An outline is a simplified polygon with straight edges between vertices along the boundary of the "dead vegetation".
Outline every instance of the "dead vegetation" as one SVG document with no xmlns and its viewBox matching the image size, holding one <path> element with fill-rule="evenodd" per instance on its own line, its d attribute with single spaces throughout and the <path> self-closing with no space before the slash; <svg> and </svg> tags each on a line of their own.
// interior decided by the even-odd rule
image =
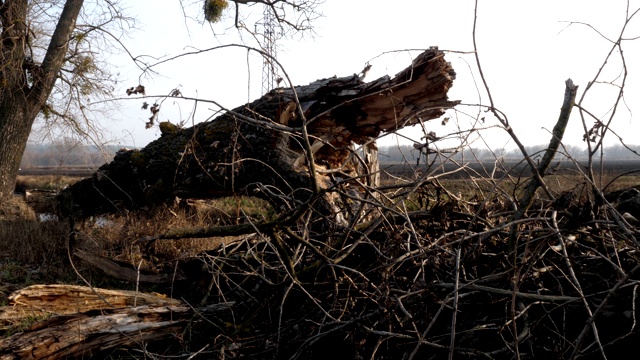
<svg viewBox="0 0 640 360">
<path fill-rule="evenodd" d="M 70 188 L 60 199 L 72 226 L 68 240 L 72 264 L 81 264 L 77 274 L 102 272 L 100 280 L 139 291 L 152 289 L 185 302 L 175 317 L 153 317 L 154 335 L 133 343 L 108 322 L 115 310 L 74 314 L 74 322 L 82 317 L 100 325 L 81 335 L 108 334 L 124 352 L 113 351 L 112 356 L 135 353 L 139 357 L 318 359 L 332 357 L 355 359 L 524 359 L 545 358 L 580 359 L 621 358 L 635 349 L 640 336 L 637 326 L 640 198 L 636 177 L 616 176 L 608 183 L 593 162 L 608 128 L 599 123 L 586 163 L 575 161 L 574 175 L 556 174 L 548 165 L 562 146 L 563 130 L 574 108 L 585 118 L 584 104 L 575 101 L 578 88 L 568 79 L 559 119 L 541 161 L 535 160 L 521 147 L 528 174 L 513 175 L 509 169 L 482 177 L 462 163 L 448 174 L 438 170 L 438 164 L 452 161 L 448 154 L 467 147 L 475 128 L 456 132 L 460 143 L 452 149 L 438 150 L 439 137 L 426 130 L 420 111 L 436 116 L 455 103 L 436 93 L 437 103 L 407 114 L 413 107 L 398 101 L 390 112 L 405 115 L 404 124 L 420 123 L 425 130 L 423 143 L 416 143 L 424 161 L 411 172 L 380 185 L 373 180 L 378 173 L 362 159 L 367 157 L 350 146 L 352 140 L 374 151 L 376 137 L 383 131 L 395 131 L 389 117 L 363 116 L 362 109 L 379 109 L 367 85 L 349 77 L 310 84 L 325 90 L 337 86 L 340 94 L 354 94 L 344 88 L 355 87 L 365 94 L 334 103 L 293 101 L 288 89 L 279 99 L 276 91 L 263 99 L 278 116 L 253 116 L 254 106 L 229 111 L 219 124 L 209 123 L 168 134 L 144 150 L 122 153 L 91 177 Z M 238 197 L 228 206 L 220 202 L 202 211 L 194 199 L 231 194 L 258 194 L 270 202 L 257 211 Z M 74 346 L 59 316 L 44 321 L 55 326 L 56 340 L 74 349 L 64 355 L 87 356 L 96 354 Z M 488 108 L 517 145 L 522 145 L 505 115 L 492 104 Z M 438 54 L 416 67 L 433 74 L 436 61 L 446 70 L 439 79 L 451 79 L 451 72 Z M 21 326 L 20 339 L 38 339 L 42 326 Z M 116 311 L 116 315 L 135 319 L 136 307 Z M 376 95 L 393 98 L 393 92 L 376 88 Z M 97 278 L 81 276 L 91 286 Z M 461 181 L 445 179 L 454 172 Z"/>
<path fill-rule="evenodd" d="M 325 355 L 327 346 L 345 358 L 442 358 L 452 353 L 454 358 L 523 358 L 583 358 L 620 357 L 637 341 L 636 316 L 638 258 L 635 225 L 617 216 L 621 192 L 599 200 L 582 177 L 548 178 L 553 200 L 540 193 L 525 217 L 513 222 L 514 199 L 523 192 L 527 179 L 469 177 L 464 184 L 475 191 L 453 191 L 460 180 L 432 180 L 426 167 L 417 174 L 420 185 L 407 194 L 406 185 L 417 182 L 415 176 L 407 177 L 399 188 L 384 192 L 385 203 L 374 220 L 330 233 L 312 233 L 301 239 L 294 224 L 223 240 L 219 238 L 166 240 L 161 239 L 138 242 L 171 229 L 267 223 L 273 219 L 258 200 L 232 198 L 211 203 L 209 210 L 175 207 L 158 208 L 155 213 L 131 213 L 100 218 L 110 224 L 100 227 L 95 217 L 76 227 L 78 247 L 131 269 L 139 278 L 111 280 L 76 254 L 73 261 L 94 285 L 154 290 L 187 301 L 196 308 L 181 310 L 189 320 L 170 331 L 183 339 L 150 343 L 146 354 L 154 356 L 170 348 L 173 353 L 192 353 L 203 348 L 202 356 L 277 358 L 318 358 Z M 33 234 L 34 227 L 61 226 L 34 222 L 23 234 L 31 234 L 11 256 L 33 254 L 23 262 L 41 261 L 43 266 L 64 266 L 68 228 L 56 234 Z M 32 325 L 45 320 L 53 330 L 60 320 L 48 320 L 51 315 L 32 316 L 30 324 L 19 322 L 6 328 L 7 333 L 34 337 L 43 327 Z M 234 304 L 214 315 L 205 315 L 197 310 L 211 304 Z M 169 281 L 145 283 L 144 274 L 166 274 Z M 58 238 L 47 250 L 22 248 Z M 508 243 L 514 227 L 519 241 L 515 251 L 509 252 Z M 633 183 L 633 178 L 619 178 L 611 186 Z M 75 353 L 96 354 L 87 348 Z M 14 227 L 3 234 L 21 233 Z"/>
<path fill-rule="evenodd" d="M 575 356 L 598 359 L 604 353 L 613 358 L 623 355 L 639 338 L 635 325 L 638 258 L 634 237 L 611 217 L 612 209 L 605 205 L 589 208 L 594 216 L 584 215 L 587 197 L 573 196 L 561 210 L 555 210 L 552 201 L 540 202 L 540 207 L 515 223 L 511 222 L 512 205 L 496 193 L 480 201 L 439 201 L 433 190 L 428 190 L 434 206 L 416 213 L 390 213 L 376 229 L 367 226 L 312 240 L 313 251 L 285 231 L 280 247 L 265 237 L 249 239 L 202 255 L 202 265 L 207 267 L 210 278 L 208 302 L 235 301 L 231 314 L 218 320 L 234 324 L 228 331 L 235 334 L 217 348 L 234 347 L 244 356 L 288 358 L 311 358 L 324 353 L 326 345 L 348 358 L 444 358 L 451 352 L 454 358 L 513 358 L 514 354 L 522 358 L 569 358 Z M 510 232 L 515 225 L 519 244 L 515 252 L 510 253 L 508 247 Z"/>
</svg>

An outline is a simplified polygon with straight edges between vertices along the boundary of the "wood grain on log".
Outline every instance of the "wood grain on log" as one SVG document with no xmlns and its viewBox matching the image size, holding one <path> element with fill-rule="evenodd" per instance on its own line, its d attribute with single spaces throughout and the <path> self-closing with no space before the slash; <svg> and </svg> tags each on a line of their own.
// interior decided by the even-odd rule
<svg viewBox="0 0 640 360">
<path fill-rule="evenodd" d="M 5 322 L 27 316 L 45 316 L 70 314 L 102 309 L 111 309 L 144 305 L 174 306 L 181 305 L 181 301 L 164 297 L 160 295 L 121 290 L 112 290 L 96 288 L 90 288 L 83 286 L 50 284 L 52 285 L 33 285 L 12 293 L 9 298 L 10 306 L 0 308 L 0 322 Z"/>
<path fill-rule="evenodd" d="M 118 290 L 110 290 L 71 285 L 34 285 L 15 292 L 9 297 L 10 305 L 0 308 L 0 323 L 4 324 L 28 321 L 32 324 L 16 333 L 0 339 L 0 360 L 19 359 L 59 359 L 69 357 L 80 357 L 89 358 L 99 352 L 121 346 L 135 346 L 159 339 L 170 338 L 182 332 L 194 313 L 192 308 L 177 300 L 164 297 L 160 295 Z M 227 309 L 234 304 L 211 305 L 201 311 L 215 312 Z"/>
<path fill-rule="evenodd" d="M 89 358 L 92 354 L 119 346 L 130 346 L 164 338 L 180 333 L 192 315 L 191 308 L 187 306 L 159 306 L 142 306 L 109 310 L 104 309 L 99 312 L 57 316 L 48 319 L 23 332 L 15 334 L 0 340 L 0 360 L 19 359 L 60 359 L 72 356 Z"/>
</svg>

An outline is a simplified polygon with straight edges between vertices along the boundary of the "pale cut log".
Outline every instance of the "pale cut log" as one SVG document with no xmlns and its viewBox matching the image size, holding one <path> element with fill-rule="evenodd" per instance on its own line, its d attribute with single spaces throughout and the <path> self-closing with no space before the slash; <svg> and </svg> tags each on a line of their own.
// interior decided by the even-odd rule
<svg viewBox="0 0 640 360">
<path fill-rule="evenodd" d="M 15 292 L 9 296 L 10 305 L 0 308 L 0 321 L 4 324 L 28 321 L 33 322 L 31 326 L 16 333 L 0 339 L 0 360 L 21 359 L 60 359 L 69 357 L 88 358 L 102 351 L 122 346 L 135 346 L 157 340 L 171 337 L 182 332 L 194 313 L 193 309 L 177 299 L 170 299 L 158 294 L 141 293 L 132 291 L 111 290 L 72 285 L 34 285 Z M 201 312 L 215 313 L 229 308 L 233 303 L 211 305 L 197 311 Z"/>
<path fill-rule="evenodd" d="M 182 331 L 192 314 L 191 307 L 184 306 L 142 306 L 109 310 L 105 309 L 88 313 L 55 316 L 35 324 L 30 328 L 22 332 L 0 339 L 0 360 L 27 359 L 61 359 L 69 357 L 80 357 L 89 358 L 98 352 L 121 346 L 133 346 L 160 339 L 170 337 Z"/>
<path fill-rule="evenodd" d="M 167 306 L 177 306 L 183 304 L 179 300 L 167 298 L 159 294 L 152 294 L 121 290 L 113 290 L 74 285 L 50 284 L 52 285 L 33 285 L 16 291 L 9 296 L 9 306 L 0 308 L 0 323 L 6 323 L 26 316 L 41 317 L 70 314 L 103 309 L 112 309 L 144 305 Z"/>
</svg>

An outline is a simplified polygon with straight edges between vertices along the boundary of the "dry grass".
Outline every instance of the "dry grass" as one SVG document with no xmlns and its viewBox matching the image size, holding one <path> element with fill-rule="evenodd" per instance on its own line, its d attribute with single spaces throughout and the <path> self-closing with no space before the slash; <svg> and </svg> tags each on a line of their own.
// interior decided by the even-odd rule
<svg viewBox="0 0 640 360">
<path fill-rule="evenodd" d="M 188 258 L 204 251 L 215 249 L 221 245 L 238 239 L 238 237 L 220 237 L 196 239 L 168 240 L 155 241 L 148 247 L 133 245 L 137 240 L 162 234 L 170 229 L 190 227 L 202 227 L 233 224 L 250 221 L 260 222 L 273 217 L 273 211 L 270 205 L 260 199 L 241 197 L 225 198 L 198 202 L 187 207 L 183 204 L 172 207 L 165 207 L 149 212 L 133 212 L 123 215 L 111 215 L 88 219 L 77 227 L 78 233 L 78 246 L 86 250 L 150 270 L 165 266 L 171 266 L 178 259 Z"/>
<path fill-rule="evenodd" d="M 67 249 L 66 244 L 69 232 L 68 224 L 56 221 L 46 222 L 41 222 L 25 220 L 15 220 L 13 221 L 3 221 L 0 225 L 0 249 L 4 249 L 0 255 L 0 283 L 21 283 L 26 285 L 35 282 L 63 281 L 74 277 L 68 270 Z"/>
<path fill-rule="evenodd" d="M 157 209 L 151 212 L 142 211 L 96 217 L 75 225 L 75 246 L 82 249 L 128 263 L 136 267 L 152 270 L 172 265 L 176 259 L 188 258 L 206 250 L 214 249 L 221 244 L 236 240 L 236 238 L 216 238 L 156 241 L 148 248 L 132 245 L 136 240 L 161 234 L 170 229 L 182 227 L 201 227 L 233 224 L 249 221 L 262 221 L 274 217 L 274 212 L 270 205 L 261 200 L 247 197 L 230 197 L 206 201 L 191 201 Z M 42 222 L 31 220 L 4 221 L 0 225 L 0 285 L 0 305 L 12 290 L 35 283 L 78 282 L 79 278 L 69 263 L 67 248 L 70 233 L 69 222 L 54 218 L 49 221 Z M 55 192 L 80 179 L 72 177 L 46 175 L 42 176 L 19 176 L 19 186 L 20 190 L 28 190 L 32 193 L 27 199 L 28 205 L 38 213 L 55 213 Z M 101 274 L 85 267 L 74 257 L 75 265 L 92 284 L 102 284 L 113 281 Z M 114 288 L 123 284 L 108 283 Z M 33 191 L 34 189 L 51 191 Z"/>
<path fill-rule="evenodd" d="M 246 197 L 230 197 L 205 201 L 189 201 L 155 210 L 151 213 L 133 212 L 122 215 L 110 215 L 88 219 L 78 227 L 78 247 L 138 266 L 142 259 L 145 266 L 150 267 L 171 263 L 177 259 L 193 256 L 203 251 L 214 249 L 237 238 L 211 238 L 155 241 L 147 250 L 132 245 L 136 240 L 161 234 L 171 229 L 183 227 L 200 227 L 235 224 L 248 221 L 258 222 L 274 218 L 274 211 L 269 204 L 259 199 Z M 14 264 L 26 264 L 27 268 L 50 268 L 57 270 L 68 267 L 66 248 L 69 230 L 68 225 L 57 221 L 42 222 L 20 221 L 4 223 L 0 230 L 0 248 L 7 249 L 2 255 L 9 261 L 3 261 L 3 271 L 0 280 L 27 281 L 30 276 L 27 270 L 22 271 Z M 437 196 L 445 201 L 452 195 L 468 199 L 479 199 L 489 196 L 493 190 L 510 196 L 526 182 L 522 179 L 506 178 L 499 181 L 479 178 L 474 180 L 460 179 L 440 180 L 440 187 L 447 190 Z M 19 182 L 28 189 L 59 189 L 78 180 L 76 177 L 48 176 L 21 176 Z M 559 194 L 566 191 L 586 189 L 583 177 L 576 175 L 548 175 L 545 179 L 552 192 Z M 429 184 L 408 199 L 406 205 L 409 211 L 424 209 L 428 207 L 422 202 L 421 197 L 434 199 L 439 186 Z M 606 190 L 611 191 L 638 185 L 638 176 L 624 176 L 616 179 Z M 52 210 L 51 195 L 34 195 L 30 204 L 39 212 Z M 602 179 L 605 185 L 615 177 L 610 175 Z M 6 272 L 8 263 L 13 263 L 13 270 Z M 47 274 L 54 275 L 59 271 L 52 271 Z M 69 277 L 70 273 L 57 275 Z"/>
<path fill-rule="evenodd" d="M 483 195 L 491 191 L 495 191 L 494 187 L 508 194 L 513 194 L 524 187 L 527 182 L 527 178 L 520 179 L 511 177 L 502 179 L 487 179 L 483 178 L 467 179 L 451 179 L 441 180 L 441 185 L 453 194 L 461 194 L 466 198 L 470 198 L 479 195 Z M 577 190 L 588 187 L 588 183 L 583 175 L 548 175 L 544 177 L 545 183 L 553 194 L 560 194 L 567 191 Z M 607 192 L 630 188 L 640 184 L 640 177 L 631 175 L 617 177 L 613 174 L 608 174 L 599 179 L 596 185 Z"/>
<path fill-rule="evenodd" d="M 57 175 L 21 175 L 17 177 L 16 188 L 19 189 L 28 189 L 53 190 L 58 191 L 82 179 L 81 177 L 76 177 Z"/>
<path fill-rule="evenodd" d="M 77 247 L 148 270 L 170 273 L 177 260 L 192 257 L 205 250 L 219 249 L 208 254 L 205 271 L 209 282 L 194 286 L 200 277 L 190 276 L 189 289 L 215 285 L 207 296 L 209 303 L 236 301 L 233 317 L 215 318 L 230 326 L 222 331 L 228 337 L 224 346 L 244 342 L 242 350 L 248 354 L 267 353 L 273 349 L 259 347 L 273 340 L 267 328 L 282 328 L 281 354 L 294 355 L 306 347 L 310 352 L 325 345 L 307 342 L 319 333 L 317 323 L 330 330 L 322 341 L 347 348 L 362 339 L 381 334 L 388 346 L 371 348 L 374 342 L 366 342 L 356 351 L 371 359 L 377 351 L 381 357 L 397 355 L 401 347 L 406 354 L 413 350 L 420 358 L 441 350 L 440 357 L 446 356 L 452 314 L 459 314 L 457 351 L 466 356 L 466 349 L 478 349 L 488 354 L 508 352 L 509 330 L 512 324 L 530 329 L 521 343 L 551 358 L 572 347 L 588 318 L 578 302 L 581 296 L 572 282 L 587 284 L 591 298 L 607 292 L 620 278 L 617 272 L 606 270 L 614 263 L 626 272 L 638 261 L 634 247 L 624 239 L 625 232 L 604 217 L 587 220 L 599 226 L 575 226 L 572 217 L 591 188 L 580 175 L 548 175 L 544 180 L 553 194 L 572 193 L 571 210 L 552 211 L 553 217 L 532 211 L 518 229 L 518 258 L 509 256 L 509 221 L 513 206 L 507 199 L 516 199 L 526 183 L 526 178 L 447 180 L 427 184 L 411 195 L 406 204 L 407 210 L 431 209 L 430 216 L 416 217 L 406 223 L 390 223 L 372 231 L 365 243 L 354 236 L 318 236 L 317 249 L 335 257 L 337 266 L 317 266 L 323 263 L 311 252 L 299 251 L 291 237 L 282 251 L 266 238 L 252 238 L 225 248 L 219 246 L 236 238 L 218 238 L 155 241 L 147 248 L 134 245 L 136 240 L 181 227 L 200 227 L 269 220 L 274 216 L 273 209 L 261 200 L 241 197 L 185 202 L 147 212 L 133 212 L 88 219 L 77 227 Z M 11 282 L 33 283 L 41 268 L 70 269 L 65 259 L 68 228 L 56 221 L 48 223 L 18 222 L 0 228 L 0 249 L 9 249 L 0 263 L 0 284 Z M 114 288 L 134 285 L 113 280 L 87 268 L 79 270 L 92 284 Z M 281 254 L 294 254 L 299 286 L 284 288 L 291 273 Z M 638 185 L 638 177 L 627 176 L 616 179 L 607 191 Z M 194 328 L 192 333 L 209 342 L 209 334 L 219 334 L 220 328 Z M 343 328 L 328 320 L 327 313 L 338 319 L 359 319 Z M 613 343 L 624 337 L 609 328 L 604 341 Z M 531 300 L 517 298 L 510 293 L 514 282 L 522 294 L 536 298 Z M 416 336 L 416 329 L 430 329 L 428 341 L 423 343 Z M 547 342 L 550 333 L 567 340 Z M 10 288 L 0 287 L 0 304 Z M 451 302 L 452 294 L 460 294 L 457 305 Z M 185 290 L 176 290 L 172 295 L 187 296 Z M 594 208 L 594 214 L 608 214 L 602 209 Z M 525 308 L 522 316 L 512 304 Z M 629 311 L 632 302 L 618 312 Z M 191 340 L 194 347 L 202 347 L 196 340 Z M 353 251 L 350 257 L 341 257 L 347 251 Z M 577 274 L 570 280 L 565 274 Z M 602 180 L 606 185 L 613 176 Z M 599 325 L 606 326 L 606 317 Z"/>
</svg>

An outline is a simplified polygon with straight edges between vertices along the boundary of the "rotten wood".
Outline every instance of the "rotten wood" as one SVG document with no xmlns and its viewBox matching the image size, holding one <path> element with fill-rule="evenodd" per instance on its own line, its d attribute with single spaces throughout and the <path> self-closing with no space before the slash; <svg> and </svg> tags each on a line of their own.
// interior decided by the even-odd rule
<svg viewBox="0 0 640 360">
<path fill-rule="evenodd" d="M 170 299 L 157 294 L 149 294 L 130 291 L 109 290 L 70 285 L 34 285 L 15 292 L 9 297 L 10 305 L 0 308 L 0 319 L 3 324 L 29 321 L 30 325 L 9 336 L 0 339 L 0 360 L 23 359 L 60 359 L 70 357 L 80 357 L 89 358 L 103 351 L 123 346 L 137 346 L 141 344 L 172 337 L 182 332 L 194 314 L 194 310 L 179 300 Z M 233 305 L 233 303 L 210 306 L 203 310 L 210 312 L 222 311 Z"/>
<path fill-rule="evenodd" d="M 45 316 L 70 314 L 102 309 L 110 309 L 144 305 L 169 306 L 182 305 L 181 301 L 167 298 L 158 294 L 149 294 L 132 291 L 91 288 L 83 286 L 50 284 L 52 285 L 33 285 L 14 292 L 9 297 L 10 306 L 0 308 L 0 324 L 27 316 Z"/>
<path fill-rule="evenodd" d="M 88 358 L 98 352 L 121 346 L 131 346 L 170 337 L 181 332 L 187 323 L 191 315 L 191 308 L 187 306 L 140 306 L 132 308 L 110 309 L 102 309 L 99 314 L 90 313 L 56 316 L 36 324 L 25 331 L 0 339 L 0 360 L 21 359 L 60 359 L 68 357 L 83 357 Z"/>
<path fill-rule="evenodd" d="M 338 169 L 344 178 L 357 175 L 358 164 L 354 162 L 353 144 L 373 144 L 373 140 L 383 132 L 393 131 L 419 122 L 439 117 L 459 102 L 448 100 L 447 93 L 453 83 L 455 72 L 437 48 L 431 48 L 416 57 L 412 64 L 392 78 L 386 76 L 368 83 L 362 82 L 358 76 L 322 79 L 308 85 L 275 89 L 252 103 L 230 110 L 211 121 L 198 124 L 190 128 L 164 132 L 160 138 L 139 150 L 119 152 L 112 163 L 102 166 L 91 178 L 81 181 L 66 189 L 60 197 L 63 213 L 81 217 L 99 213 L 148 208 L 180 198 L 208 198 L 239 194 L 258 196 L 271 201 L 280 212 L 314 198 L 315 182 L 321 190 L 335 185 L 327 171 Z M 337 211 L 333 200 L 326 196 L 313 201 L 316 212 L 329 217 Z M 313 153 L 315 174 L 310 172 L 307 149 Z M 302 137 L 304 123 L 309 137 L 308 141 Z"/>
</svg>

